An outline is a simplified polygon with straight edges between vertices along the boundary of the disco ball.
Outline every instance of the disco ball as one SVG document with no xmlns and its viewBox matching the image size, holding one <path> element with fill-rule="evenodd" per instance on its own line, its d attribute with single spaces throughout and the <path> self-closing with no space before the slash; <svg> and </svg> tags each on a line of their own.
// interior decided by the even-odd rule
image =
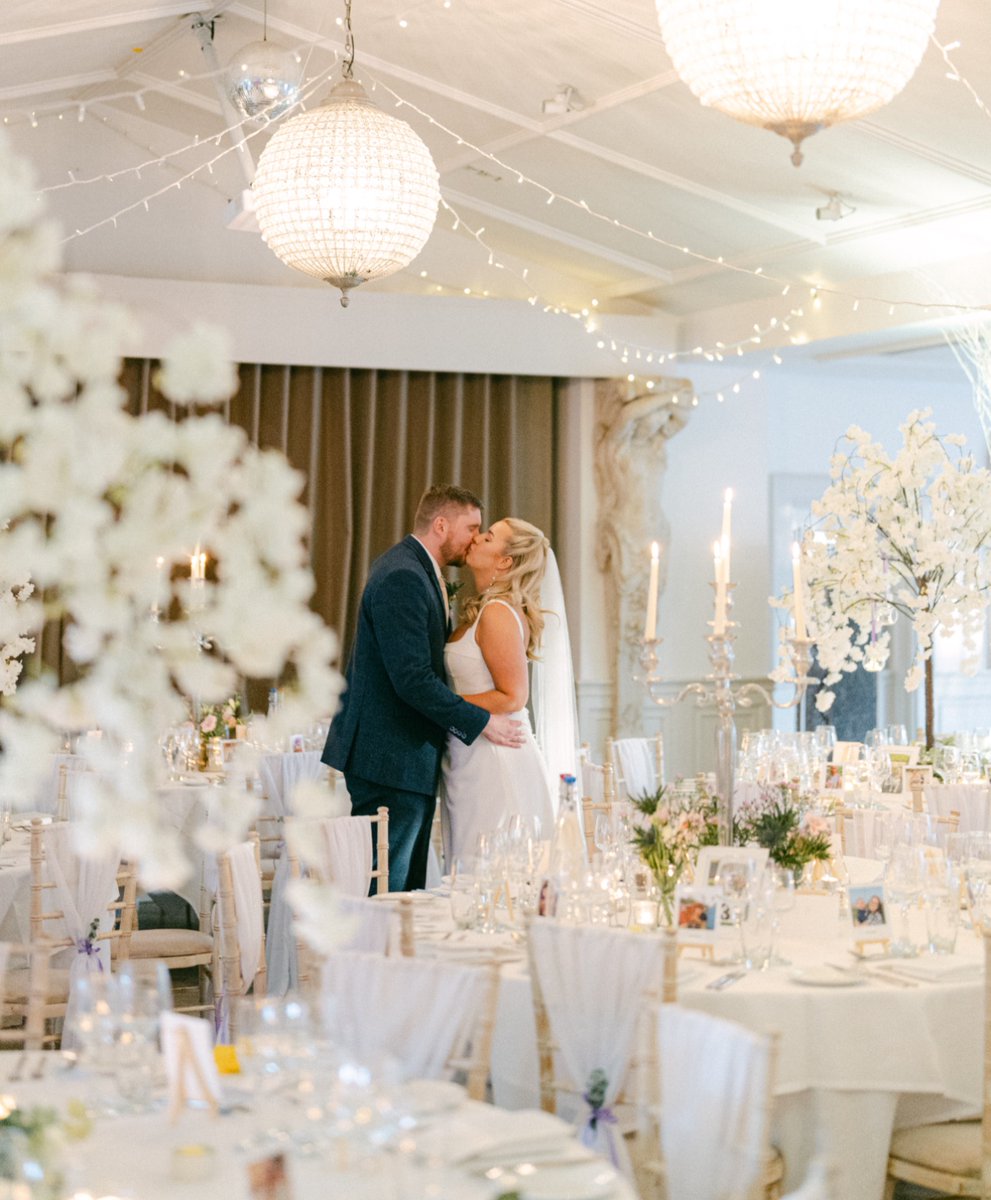
<svg viewBox="0 0 991 1200">
<path fill-rule="evenodd" d="M 297 54 L 267 40 L 248 44 L 238 51 L 229 62 L 226 72 L 227 92 L 236 109 L 249 118 L 274 120 L 299 101 L 302 75 L 302 65 Z"/>
</svg>

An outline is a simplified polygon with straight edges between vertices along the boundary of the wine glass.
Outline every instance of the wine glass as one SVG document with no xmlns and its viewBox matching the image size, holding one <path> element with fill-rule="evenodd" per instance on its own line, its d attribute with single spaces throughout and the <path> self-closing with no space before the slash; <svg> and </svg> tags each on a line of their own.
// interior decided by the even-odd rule
<svg viewBox="0 0 991 1200">
<path fill-rule="evenodd" d="M 816 743 L 823 759 L 828 761 L 835 747 L 837 741 L 835 728 L 830 725 L 820 725 L 814 730 Z"/>
<path fill-rule="evenodd" d="M 925 878 L 923 849 L 917 845 L 901 844 L 894 846 L 884 874 L 886 896 L 895 907 L 898 917 L 895 935 L 891 941 L 891 955 L 898 957 L 914 957 L 918 952 L 918 947 L 913 940 L 909 916 L 923 890 Z"/>
<path fill-rule="evenodd" d="M 754 860 L 728 858 L 720 860 L 715 881 L 720 890 L 726 911 L 727 923 L 740 929 L 741 915 L 754 874 Z M 745 952 L 731 954 L 727 962 L 745 962 Z"/>
<path fill-rule="evenodd" d="M 773 889 L 772 907 L 773 915 L 771 933 L 771 950 L 768 961 L 770 965 L 790 966 L 790 961 L 775 952 L 774 947 L 779 932 L 782 915 L 793 910 L 796 904 L 796 883 L 795 870 L 773 864 L 770 868 L 770 882 Z"/>
</svg>

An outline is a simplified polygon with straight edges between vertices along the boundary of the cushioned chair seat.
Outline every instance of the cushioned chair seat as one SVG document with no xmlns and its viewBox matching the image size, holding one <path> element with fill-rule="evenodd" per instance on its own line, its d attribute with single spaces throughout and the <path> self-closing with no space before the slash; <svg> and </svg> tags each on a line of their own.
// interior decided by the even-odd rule
<svg viewBox="0 0 991 1200">
<path fill-rule="evenodd" d="M 893 1135 L 890 1151 L 891 1158 L 949 1174 L 978 1178 L 981 1170 L 981 1122 L 976 1121 L 952 1122 L 903 1129 Z"/>
<path fill-rule="evenodd" d="M 149 929 L 133 933 L 130 938 L 130 958 L 171 958 L 201 956 L 212 954 L 213 939 L 210 935 L 196 930 L 178 929 Z"/>
<path fill-rule="evenodd" d="M 30 979 L 30 972 L 27 967 L 10 969 L 3 975 L 3 1000 L 8 1004 L 22 1005 L 27 1004 Z M 46 1004 L 64 1004 L 67 1000 L 69 992 L 69 969 L 50 968 L 48 972 L 48 981 L 46 991 Z"/>
</svg>

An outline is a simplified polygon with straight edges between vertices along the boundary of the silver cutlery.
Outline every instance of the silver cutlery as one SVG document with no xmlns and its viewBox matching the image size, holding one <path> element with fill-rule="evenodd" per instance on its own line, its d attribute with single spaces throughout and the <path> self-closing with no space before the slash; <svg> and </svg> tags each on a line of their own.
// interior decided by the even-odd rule
<svg viewBox="0 0 991 1200">
<path fill-rule="evenodd" d="M 740 969 L 725 974 L 709 982 L 705 987 L 709 990 L 723 990 L 731 986 L 746 975 L 746 969 Z"/>
<path fill-rule="evenodd" d="M 42 1050 L 38 1055 L 37 1061 L 33 1069 L 30 1073 L 31 1080 L 41 1080 L 44 1076 L 49 1063 L 49 1056 Z"/>
<path fill-rule="evenodd" d="M 12 1070 L 7 1077 L 8 1082 L 15 1082 L 21 1080 L 25 1069 L 27 1065 L 28 1053 L 26 1050 L 22 1050 L 19 1054 L 16 1062 Z"/>
</svg>

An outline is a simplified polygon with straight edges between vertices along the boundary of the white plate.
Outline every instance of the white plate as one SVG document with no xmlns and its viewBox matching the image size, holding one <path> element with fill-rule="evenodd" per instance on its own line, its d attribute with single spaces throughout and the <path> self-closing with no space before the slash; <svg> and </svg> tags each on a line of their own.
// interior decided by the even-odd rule
<svg viewBox="0 0 991 1200">
<path fill-rule="evenodd" d="M 868 981 L 853 972 L 843 972 L 826 966 L 814 967 L 796 968 L 791 972 L 790 978 L 793 982 L 808 986 L 829 987 L 844 987 L 862 985 Z"/>
<path fill-rule="evenodd" d="M 466 1097 L 465 1087 L 450 1081 L 440 1080 L 413 1080 L 402 1086 L 398 1099 L 399 1105 L 407 1110 L 412 1116 L 424 1116 L 453 1110 L 464 1104 Z"/>
<path fill-rule="evenodd" d="M 619 1177 L 615 1169 L 601 1160 L 566 1167 L 545 1169 L 528 1176 L 520 1177 L 519 1193 L 522 1200 L 602 1200 L 612 1195 L 616 1187 Z"/>
</svg>

